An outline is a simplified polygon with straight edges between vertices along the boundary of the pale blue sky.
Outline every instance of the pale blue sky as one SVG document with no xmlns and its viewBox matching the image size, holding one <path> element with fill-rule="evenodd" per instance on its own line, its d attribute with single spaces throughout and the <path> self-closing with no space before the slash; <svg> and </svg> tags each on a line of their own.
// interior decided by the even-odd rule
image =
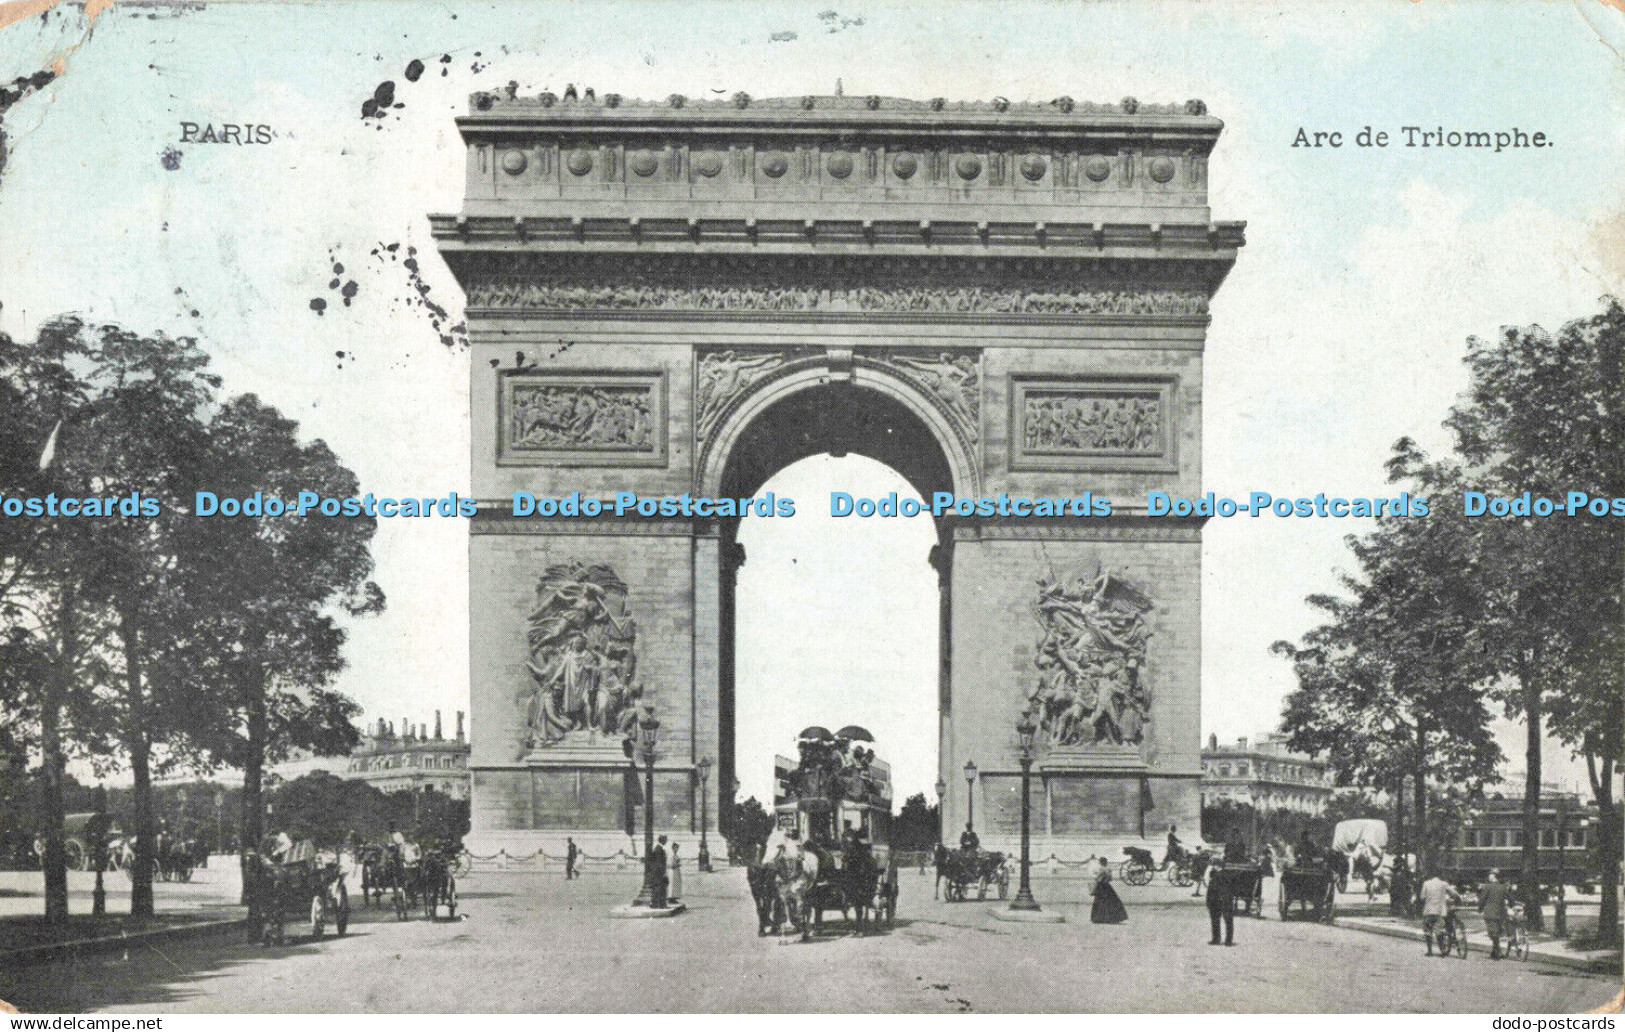
<svg viewBox="0 0 1625 1032">
<path fill-rule="evenodd" d="M 332 444 L 378 494 L 438 493 L 467 487 L 466 356 L 446 350 L 410 297 L 405 271 L 368 253 L 381 241 L 417 245 L 434 297 L 458 314 L 461 296 L 429 241 L 425 214 L 459 207 L 463 168 L 453 120 L 470 92 L 516 81 L 526 93 L 576 82 L 635 96 L 832 92 L 966 98 L 1204 100 L 1228 126 L 1211 166 L 1215 217 L 1250 221 L 1248 246 L 1214 307 L 1207 366 L 1205 484 L 1219 491 L 1376 493 L 1387 446 L 1403 433 L 1443 446 L 1439 422 L 1460 384 L 1463 340 L 1509 322 L 1558 324 L 1625 280 L 1623 20 L 1593 0 L 1535 2 L 835 4 L 819 4 L 441 3 L 211 4 L 200 10 L 113 6 L 84 40 L 82 15 L 71 7 L 0 30 L 0 80 L 64 59 L 67 74 L 6 114 L 9 151 L 0 193 L 0 329 L 20 335 L 62 310 L 205 339 L 231 391 L 257 391 Z M 1211 525 L 1205 546 L 1204 727 L 1227 738 L 1271 727 L 1291 678 L 1266 647 L 1306 628 L 1302 596 L 1329 587 L 1352 522 L 1252 520 Z M 346 688 L 375 715 L 418 718 L 467 704 L 466 600 L 462 525 L 383 521 L 378 575 L 392 601 L 387 617 L 357 626 Z M 1368 123 L 1391 132 L 1405 125 L 1544 130 L 1556 146 L 1513 153 L 1292 150 L 1298 126 L 1353 132 Z M 837 615 L 783 607 L 779 634 L 830 642 L 830 656 L 896 655 L 897 684 L 929 685 L 934 654 L 840 630 Z M 891 730 L 900 790 L 921 790 L 933 780 L 934 718 L 912 711 Z M 206 147 L 178 144 L 179 121 L 269 123 L 278 135 L 268 147 Z M 776 551 L 835 568 L 833 549 L 861 547 L 849 533 L 806 522 Z M 354 304 L 316 318 L 306 303 L 324 290 L 336 259 L 361 286 Z M 359 106 L 381 80 L 395 79 L 403 109 L 364 123 Z M 874 552 L 887 578 L 919 575 L 912 546 Z M 814 498 L 828 473 L 815 462 L 794 472 Z M 430 65 L 416 85 L 401 76 L 412 57 Z M 827 673 L 830 684 L 871 674 L 857 666 Z M 181 150 L 175 171 L 159 161 L 167 146 Z"/>
</svg>

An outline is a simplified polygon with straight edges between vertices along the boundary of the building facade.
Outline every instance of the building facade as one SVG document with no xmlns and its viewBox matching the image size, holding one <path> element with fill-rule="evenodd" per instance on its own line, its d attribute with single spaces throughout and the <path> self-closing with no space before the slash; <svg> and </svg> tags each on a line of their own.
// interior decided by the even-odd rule
<svg viewBox="0 0 1625 1032">
<path fill-rule="evenodd" d="M 473 851 L 524 854 L 574 837 L 599 849 L 627 842 L 624 736 L 651 711 L 659 722 L 654 821 L 663 833 L 693 837 L 734 786 L 734 597 L 741 499 L 760 515 L 788 513 L 758 491 L 777 470 L 811 455 L 859 453 L 896 469 L 928 500 L 946 499 L 933 552 L 939 625 L 938 762 L 951 834 L 973 816 L 984 843 L 1012 849 L 1019 835 L 1018 721 L 1030 709 L 1041 728 L 1032 789 L 1036 851 L 1083 855 L 1198 819 L 1200 516 L 1149 516 L 1147 491 L 1200 495 L 1202 368 L 1209 303 L 1243 246 L 1243 224 L 1215 220 L 1207 202 L 1207 164 L 1223 126 L 1202 104 L 957 102 L 877 97 L 636 101 L 570 90 L 565 96 L 478 93 L 461 119 L 467 181 L 462 211 L 431 217 L 435 241 L 464 291 L 471 353 L 472 473 L 480 513 L 470 523 Z"/>
<path fill-rule="evenodd" d="M 1260 811 L 1287 810 L 1317 816 L 1323 813 L 1334 791 L 1332 774 L 1327 763 L 1289 750 L 1282 735 L 1270 734 L 1253 743 L 1243 736 L 1234 745 L 1221 746 L 1215 735 L 1211 735 L 1201 755 L 1203 772 L 1201 786 L 1203 808 L 1224 802 L 1251 806 Z"/>
<path fill-rule="evenodd" d="M 445 738 L 437 710 L 432 736 L 428 728 L 403 720 L 399 732 L 382 718 L 374 724 L 338 775 L 348 780 L 362 781 L 385 793 L 436 791 L 455 799 L 465 800 L 470 798 L 469 745 L 465 733 L 465 713 L 458 711 L 455 737 Z"/>
</svg>

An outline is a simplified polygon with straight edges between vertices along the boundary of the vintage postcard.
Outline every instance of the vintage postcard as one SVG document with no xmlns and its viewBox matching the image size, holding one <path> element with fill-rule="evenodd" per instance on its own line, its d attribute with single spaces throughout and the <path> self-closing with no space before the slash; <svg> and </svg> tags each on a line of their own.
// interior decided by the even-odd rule
<svg viewBox="0 0 1625 1032">
<path fill-rule="evenodd" d="M 1471 1014 L 1494 1028 L 1611 1028 L 1619 1005 L 1625 654 L 1625 15 L 1619 2 L 652 2 L 8 0 L 0 3 L 0 999 L 23 1014 L 163 1016 L 195 1014 L 1159 1014 Z"/>
</svg>

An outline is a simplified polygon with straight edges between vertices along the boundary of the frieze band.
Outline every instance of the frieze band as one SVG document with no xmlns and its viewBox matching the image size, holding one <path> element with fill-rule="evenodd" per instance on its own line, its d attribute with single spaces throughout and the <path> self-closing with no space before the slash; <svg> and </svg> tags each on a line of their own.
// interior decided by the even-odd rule
<svg viewBox="0 0 1625 1032">
<path fill-rule="evenodd" d="M 751 285 L 681 285 L 642 283 L 571 283 L 510 278 L 480 283 L 469 290 L 469 307 L 553 311 L 649 309 L 691 311 L 836 312 L 899 312 L 989 314 L 1053 314 L 1206 316 L 1207 292 L 1189 289 L 1104 289 L 1031 291 L 1018 288 L 929 286 L 832 288 L 815 286 Z"/>
<path fill-rule="evenodd" d="M 711 311 L 1101 315 L 1207 316 L 1209 289 L 1205 281 L 1144 261 L 1091 262 L 1079 260 L 1006 259 L 991 267 L 975 262 L 915 257 L 790 259 L 773 261 L 753 256 L 716 256 L 677 261 L 656 257 L 612 259 L 581 254 L 467 259 L 467 291 L 469 308 L 551 311 Z"/>
</svg>

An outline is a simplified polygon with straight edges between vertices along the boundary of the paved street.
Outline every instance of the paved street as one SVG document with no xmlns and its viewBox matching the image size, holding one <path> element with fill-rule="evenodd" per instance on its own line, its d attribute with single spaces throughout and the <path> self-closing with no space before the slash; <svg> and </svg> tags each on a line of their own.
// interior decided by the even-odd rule
<svg viewBox="0 0 1625 1032">
<path fill-rule="evenodd" d="M 231 1011 L 924 1011 L 1577 1011 L 1597 1006 L 1617 992 L 1617 978 L 1483 960 L 1423 961 L 1417 944 L 1332 926 L 1238 919 L 1236 948 L 1209 947 L 1206 911 L 1183 891 L 1162 886 L 1123 890 L 1131 920 L 1122 926 L 1093 926 L 1082 903 L 1061 903 L 1066 925 L 1014 925 L 993 921 L 987 904 L 933 902 L 929 877 L 905 874 L 899 922 L 892 932 L 862 938 L 838 933 L 810 943 L 757 937 L 742 871 L 687 879 L 689 912 L 669 921 L 611 920 L 609 909 L 635 895 L 636 876 L 598 873 L 568 884 L 555 874 L 483 873 L 464 878 L 460 920 L 397 922 L 371 911 L 344 938 L 268 949 L 218 941 L 187 942 L 0 974 L 0 996 L 26 1010 Z M 1081 881 L 1043 879 L 1038 898 L 1080 897 Z"/>
</svg>

